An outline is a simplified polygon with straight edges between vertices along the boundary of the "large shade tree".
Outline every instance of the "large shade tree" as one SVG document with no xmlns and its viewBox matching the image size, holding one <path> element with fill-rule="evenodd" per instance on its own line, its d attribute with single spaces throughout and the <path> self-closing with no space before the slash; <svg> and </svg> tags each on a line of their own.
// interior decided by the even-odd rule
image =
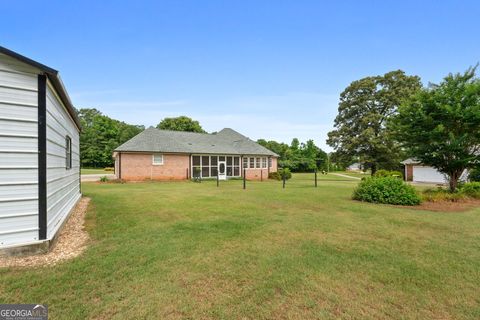
<svg viewBox="0 0 480 320">
<path fill-rule="evenodd" d="M 199 122 L 192 119 L 186 116 L 178 116 L 180 117 L 168 118 L 164 118 L 157 126 L 158 129 L 166 130 L 181 131 L 204 133 L 206 132 L 201 126 Z"/>
<path fill-rule="evenodd" d="M 80 137 L 81 161 L 82 167 L 105 167 L 113 165 L 112 153 L 114 149 L 134 136 L 144 130 L 144 126 L 131 125 L 111 118 L 102 114 L 99 110 L 92 108 L 82 108 L 78 113 L 82 127 L 82 131 Z"/>
<path fill-rule="evenodd" d="M 480 79 L 475 77 L 475 68 L 471 68 L 462 74 L 450 74 L 438 85 L 433 84 L 421 91 L 400 107 L 398 115 L 392 122 L 397 137 L 409 151 L 412 156 L 424 164 L 431 166 L 448 176 L 451 191 L 455 191 L 458 181 L 465 169 L 472 168 L 480 163 Z"/>
<path fill-rule="evenodd" d="M 390 169 L 396 168 L 401 160 L 402 154 L 386 124 L 389 118 L 396 114 L 399 106 L 404 100 L 410 97 L 421 88 L 420 78 L 416 76 L 408 76 L 401 69 L 378 76 L 367 77 L 353 82 L 341 93 L 337 117 L 334 123 L 336 129 L 328 133 L 327 143 L 334 148 L 338 158 L 345 162 L 358 158 L 366 168 L 370 168 L 373 175 L 378 168 Z"/>
</svg>

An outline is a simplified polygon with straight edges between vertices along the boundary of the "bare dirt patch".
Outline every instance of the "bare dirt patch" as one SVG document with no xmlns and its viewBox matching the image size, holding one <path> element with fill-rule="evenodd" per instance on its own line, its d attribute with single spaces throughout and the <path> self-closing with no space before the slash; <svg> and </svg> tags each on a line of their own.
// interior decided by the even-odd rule
<svg viewBox="0 0 480 320">
<path fill-rule="evenodd" d="M 48 253 L 22 257 L 0 257 L 0 267 L 23 267 L 46 266 L 52 266 L 64 260 L 71 259 L 81 254 L 86 247 L 87 242 L 89 238 L 88 234 L 84 227 L 85 216 L 90 200 L 90 198 L 83 197 L 77 204 L 60 234 L 53 248 Z"/>
<path fill-rule="evenodd" d="M 466 200 L 454 201 L 456 202 L 450 201 L 434 201 L 436 202 L 428 201 L 423 201 L 420 205 L 416 206 L 398 206 L 400 207 L 418 210 L 423 210 L 439 212 L 461 212 L 480 207 L 480 200 L 476 199 L 464 199 Z"/>
</svg>

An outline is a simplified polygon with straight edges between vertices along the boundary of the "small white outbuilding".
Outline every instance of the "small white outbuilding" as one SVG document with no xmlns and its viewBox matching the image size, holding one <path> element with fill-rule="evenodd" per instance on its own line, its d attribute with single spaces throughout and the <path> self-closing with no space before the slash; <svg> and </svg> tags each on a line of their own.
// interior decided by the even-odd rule
<svg viewBox="0 0 480 320">
<path fill-rule="evenodd" d="M 5 48 L 0 46 L 0 253 L 16 253 L 24 251 L 46 250 L 54 238 L 81 196 L 80 181 L 80 158 L 79 143 L 80 123 L 76 113 L 57 71 Z"/>
<path fill-rule="evenodd" d="M 423 165 L 421 162 L 411 158 L 409 158 L 401 162 L 405 167 L 405 177 L 406 181 L 410 181 L 414 182 L 423 183 L 448 184 L 448 177 L 434 168 L 430 166 Z M 468 177 L 468 172 L 466 169 L 460 178 L 460 181 L 467 181 Z"/>
</svg>

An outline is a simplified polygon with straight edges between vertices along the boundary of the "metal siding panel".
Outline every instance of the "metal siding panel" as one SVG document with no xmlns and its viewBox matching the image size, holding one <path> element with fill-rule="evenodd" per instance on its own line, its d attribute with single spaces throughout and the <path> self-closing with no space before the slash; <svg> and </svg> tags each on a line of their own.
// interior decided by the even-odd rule
<svg viewBox="0 0 480 320">
<path fill-rule="evenodd" d="M 38 133 L 37 123 L 10 121 L 0 119 L 0 135 L 26 135 L 36 137 Z"/>
<path fill-rule="evenodd" d="M 4 86 L 17 88 L 26 90 L 37 91 L 37 78 L 35 74 L 16 73 L 10 72 L 5 71 L 0 69 L 0 86 Z"/>
<path fill-rule="evenodd" d="M 37 229 L 37 219 L 39 218 L 35 215 L 23 216 L 14 217 L 0 218 L 0 236 L 3 234 L 10 234 L 15 232 L 18 230 L 32 229 L 35 230 Z"/>
<path fill-rule="evenodd" d="M 0 169 L 0 184 L 6 184 L 10 183 L 11 184 L 29 182 L 38 182 L 38 169 Z"/>
<path fill-rule="evenodd" d="M 37 76 L 32 68 L 11 58 L 0 54 L 0 120 L 0 160 L 0 246 L 21 244 L 38 240 L 38 187 L 37 183 L 38 177 L 38 168 L 37 111 Z M 28 151 L 32 153 L 15 153 L 11 151 Z M 35 122 L 15 121 L 13 120 L 18 119 Z M 16 137 L 27 135 L 34 137 Z M 15 198 L 22 201 L 10 201 Z"/>
<path fill-rule="evenodd" d="M 38 200 L 28 200 L 28 201 L 6 202 L 0 202 L 0 215 L 11 215 L 29 212 L 37 212 L 38 210 Z M 38 197 L 38 192 L 34 195 Z"/>
<path fill-rule="evenodd" d="M 79 180 L 79 133 L 74 123 L 69 116 L 62 104 L 57 98 L 50 87 L 47 87 L 47 173 L 47 225 L 48 239 L 54 236 L 59 227 L 80 197 Z M 66 160 L 65 139 L 67 135 L 72 139 L 72 169 L 66 169 Z"/>
<path fill-rule="evenodd" d="M 38 147 L 37 138 L 9 137 L 5 136 L 6 137 L 0 137 L 0 153 L 3 151 L 25 151 L 38 152 Z"/>
<path fill-rule="evenodd" d="M 79 132 L 70 116 L 66 110 L 63 104 L 58 100 L 56 95 L 52 92 L 50 88 L 48 88 L 47 93 L 47 106 L 52 106 L 52 108 L 47 108 L 47 113 L 48 111 L 47 118 L 49 113 L 53 117 L 54 121 L 52 122 L 47 121 L 47 123 L 51 124 L 56 122 L 61 125 L 64 130 L 58 132 L 67 132 L 72 138 L 72 143 L 74 139 L 79 136 Z"/>
<path fill-rule="evenodd" d="M 23 104 L 35 106 L 37 105 L 37 92 L 20 90 L 12 88 L 0 87 L 0 101 L 13 104 Z"/>
<path fill-rule="evenodd" d="M 17 118 L 31 120 L 33 121 L 37 121 L 37 108 L 36 106 L 32 107 L 23 106 L 19 105 L 5 104 L 0 101 L 0 118 Z"/>
<path fill-rule="evenodd" d="M 35 197 L 38 191 L 38 187 L 36 183 L 31 185 L 0 185 L 0 201 L 4 201 L 9 199 L 26 198 L 30 198 Z"/>
<path fill-rule="evenodd" d="M 12 168 L 31 167 L 37 167 L 38 163 L 38 158 L 37 154 L 20 154 L 10 153 L 6 153 L 1 155 L 0 160 L 0 171 L 4 167 Z"/>
<path fill-rule="evenodd" d="M 24 231 L 17 231 L 16 233 L 12 234 L 6 234 L 0 235 L 0 247 L 3 246 L 8 246 L 12 245 L 21 244 L 37 241 L 38 239 L 38 229 L 34 230 Z"/>
<path fill-rule="evenodd" d="M 48 229 L 48 236 L 49 238 L 53 237 L 58 230 L 58 229 L 66 218 L 67 218 L 67 215 L 74 207 L 76 203 L 77 203 L 81 196 L 79 186 L 72 191 L 73 196 L 69 197 L 68 200 L 59 211 L 66 212 L 67 214 L 59 215 L 58 215 L 51 220 L 49 225 L 48 226 L 47 231 Z"/>
</svg>

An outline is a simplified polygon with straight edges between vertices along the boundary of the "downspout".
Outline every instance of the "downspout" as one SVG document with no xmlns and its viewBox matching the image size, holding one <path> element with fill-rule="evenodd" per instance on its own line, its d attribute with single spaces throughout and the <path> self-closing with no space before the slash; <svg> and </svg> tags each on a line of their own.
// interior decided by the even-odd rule
<svg viewBox="0 0 480 320">
<path fill-rule="evenodd" d="M 187 180 L 191 179 L 192 173 L 192 154 L 190 154 L 189 157 L 189 165 L 187 177 Z M 218 176 L 218 173 L 217 174 Z"/>
<path fill-rule="evenodd" d="M 122 172 L 121 167 L 121 152 L 119 152 L 118 157 L 119 160 L 118 173 L 119 174 L 118 177 L 120 181 L 122 179 L 121 170 Z"/>
</svg>

